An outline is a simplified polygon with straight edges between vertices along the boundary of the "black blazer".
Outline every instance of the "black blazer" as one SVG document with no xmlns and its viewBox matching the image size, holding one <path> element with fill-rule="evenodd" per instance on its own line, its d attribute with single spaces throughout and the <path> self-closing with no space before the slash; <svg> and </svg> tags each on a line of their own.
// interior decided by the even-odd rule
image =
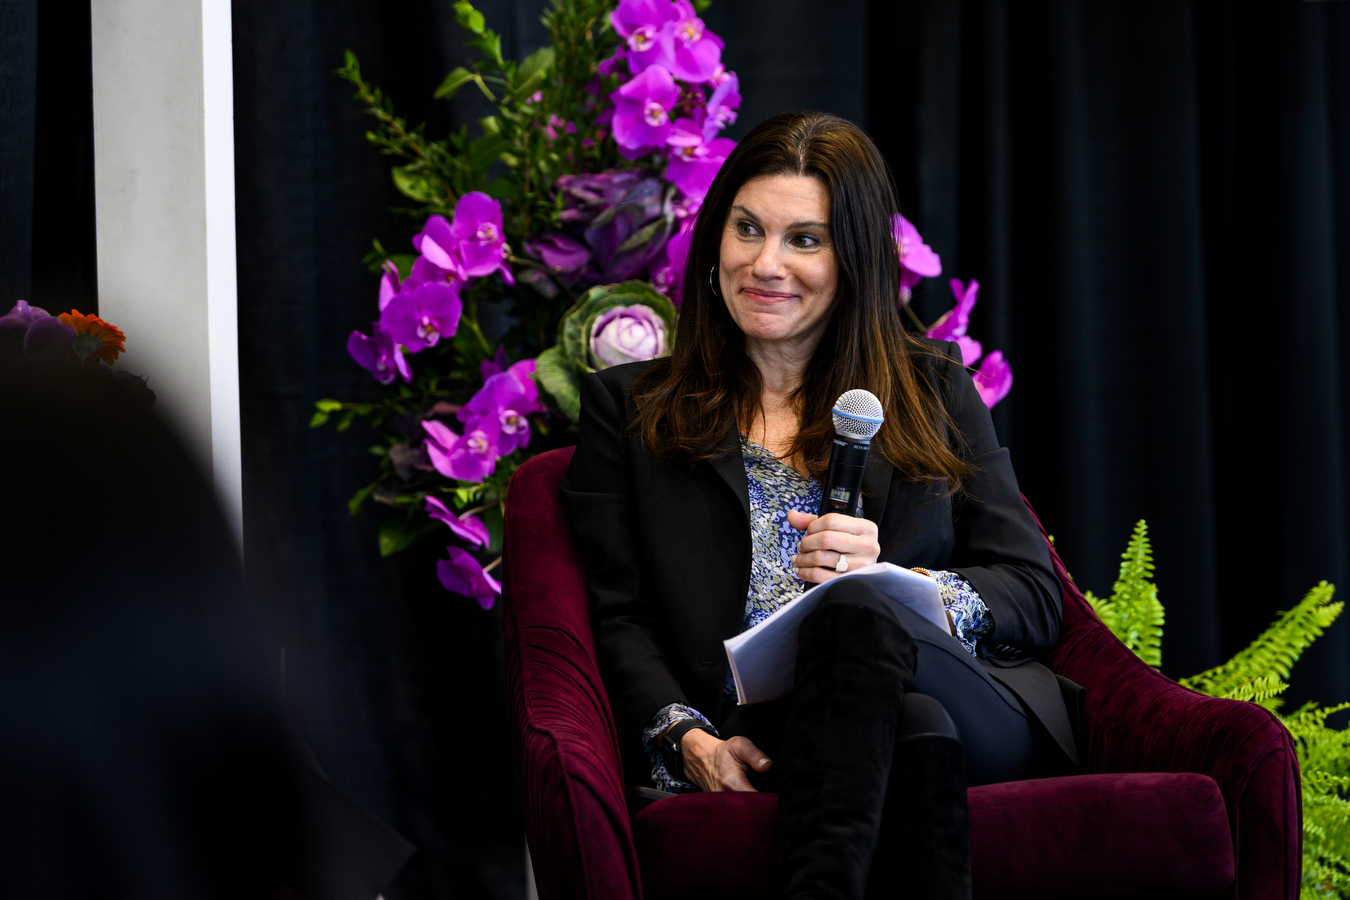
<svg viewBox="0 0 1350 900">
<path fill-rule="evenodd" d="M 635 741 L 654 714 L 669 703 L 687 703 L 717 723 L 723 719 L 722 696 L 728 665 L 722 642 L 741 631 L 749 585 L 752 548 L 747 483 L 736 428 L 724 436 L 724 453 L 712 461 L 695 464 L 654 457 L 625 426 L 634 412 L 630 386 L 648 362 L 603 369 L 583 380 L 579 442 L 561 491 L 587 571 L 599 663 L 622 742 Z M 1062 595 L 1040 532 L 1022 500 L 1006 449 L 999 447 L 989 412 L 979 397 L 956 344 L 929 342 L 943 357 L 921 356 L 922 373 L 936 388 L 960 435 L 949 442 L 973 466 L 963 494 L 953 500 L 936 487 L 908 479 L 877 454 L 870 455 L 864 479 L 864 515 L 878 524 L 882 562 L 955 571 L 972 584 L 987 605 L 995 626 L 992 635 L 976 644 L 983 657 L 996 657 L 1005 666 L 1049 652 L 1060 634 Z M 1055 703 L 1062 704 L 1048 670 L 1035 666 L 1049 679 Z"/>
</svg>

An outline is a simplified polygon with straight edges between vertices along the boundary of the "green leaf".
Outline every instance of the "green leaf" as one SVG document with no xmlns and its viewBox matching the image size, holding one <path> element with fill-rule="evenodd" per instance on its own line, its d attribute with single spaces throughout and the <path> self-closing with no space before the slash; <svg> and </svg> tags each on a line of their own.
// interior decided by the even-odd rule
<svg viewBox="0 0 1350 900">
<path fill-rule="evenodd" d="M 491 197 L 498 200 L 511 200 L 518 199 L 521 195 L 521 187 L 516 181 L 503 176 L 494 179 L 486 185 L 485 192 Z"/>
<path fill-rule="evenodd" d="M 479 517 L 489 531 L 489 542 L 486 552 L 496 554 L 501 552 L 503 535 L 503 519 L 501 506 L 498 505 L 479 513 Z"/>
<path fill-rule="evenodd" d="M 357 414 L 357 409 L 350 409 L 341 418 L 337 426 L 337 431 L 342 432 L 348 429 L 353 422 Z"/>
<path fill-rule="evenodd" d="M 510 141 L 499 134 L 487 134 L 471 142 L 469 146 L 468 159 L 469 167 L 476 172 L 482 172 L 498 159 L 503 151 L 510 145 Z"/>
<path fill-rule="evenodd" d="M 400 280 L 408 278 L 411 273 L 412 267 L 418 257 L 416 254 L 393 254 L 389 258 L 395 265 L 399 273 Z"/>
<path fill-rule="evenodd" d="M 348 506 L 350 514 L 354 517 L 358 516 L 363 504 L 378 484 L 378 479 L 355 493 L 349 501 Z"/>
<path fill-rule="evenodd" d="M 404 513 L 394 513 L 387 517 L 381 525 L 378 538 L 381 556 L 386 557 L 406 549 L 419 537 L 434 530 L 439 525 L 436 521 L 428 519 L 419 511 L 414 509 Z"/>
<path fill-rule="evenodd" d="M 416 163 L 405 166 L 391 167 L 392 179 L 400 192 L 411 199 L 421 203 L 434 203 L 442 199 L 439 180 L 422 169 Z"/>
<path fill-rule="evenodd" d="M 435 99 L 451 99 L 463 85 L 477 78 L 477 74 L 463 67 L 457 67 L 448 74 L 434 93 Z"/>
<path fill-rule="evenodd" d="M 310 427 L 313 428 L 321 426 L 327 422 L 329 415 L 323 412 L 315 412 L 310 421 Z"/>
<path fill-rule="evenodd" d="M 483 14 L 475 9 L 467 0 L 458 0 L 454 5 L 456 20 L 461 26 L 476 34 L 482 34 L 485 26 L 485 20 Z"/>
<path fill-rule="evenodd" d="M 692 4 L 696 13 L 701 13 L 710 7 L 712 3 L 712 0 L 692 0 Z"/>
<path fill-rule="evenodd" d="M 503 64 L 501 52 L 501 36 L 490 30 L 486 30 L 482 32 L 482 38 L 480 45 L 489 58 L 499 66 Z"/>
<path fill-rule="evenodd" d="M 536 369 L 534 376 L 540 387 L 550 395 L 556 402 L 560 411 L 574 422 L 579 420 L 581 373 L 566 357 L 560 347 L 556 346 L 544 351 L 536 360 Z"/>
<path fill-rule="evenodd" d="M 331 399 L 321 399 L 315 403 L 315 408 L 320 411 L 328 413 L 335 412 L 342 409 L 343 405 L 341 402 Z"/>
<path fill-rule="evenodd" d="M 543 47 L 526 57 L 521 63 L 515 74 L 513 85 L 515 91 L 519 94 L 528 96 L 539 89 L 548 70 L 554 65 L 556 54 L 553 47 Z"/>
</svg>

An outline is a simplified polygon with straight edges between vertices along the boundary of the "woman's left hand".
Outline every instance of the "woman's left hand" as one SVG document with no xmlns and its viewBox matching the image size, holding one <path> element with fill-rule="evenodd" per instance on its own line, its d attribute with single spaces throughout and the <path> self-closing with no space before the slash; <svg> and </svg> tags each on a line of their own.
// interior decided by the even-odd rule
<svg viewBox="0 0 1350 900">
<path fill-rule="evenodd" d="M 846 557 L 848 571 L 876 563 L 880 553 L 877 525 L 869 519 L 834 513 L 818 516 L 793 510 L 788 512 L 788 522 L 795 528 L 806 531 L 793 562 L 798 578 L 806 582 L 823 583 L 839 576 L 837 568 L 841 555 Z"/>
</svg>

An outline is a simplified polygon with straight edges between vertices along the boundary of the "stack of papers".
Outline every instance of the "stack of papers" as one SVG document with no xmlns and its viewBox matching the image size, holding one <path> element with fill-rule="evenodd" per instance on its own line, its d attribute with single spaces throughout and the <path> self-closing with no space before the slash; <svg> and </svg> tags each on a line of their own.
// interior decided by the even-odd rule
<svg viewBox="0 0 1350 900">
<path fill-rule="evenodd" d="M 798 632 L 803 621 L 820 603 L 823 588 L 842 579 L 861 578 L 874 583 L 884 594 L 913 610 L 946 632 L 950 631 L 936 582 L 927 576 L 887 563 L 877 563 L 848 573 L 808 590 L 756 626 L 724 642 L 741 706 L 785 697 L 792 692 L 798 644 Z"/>
</svg>

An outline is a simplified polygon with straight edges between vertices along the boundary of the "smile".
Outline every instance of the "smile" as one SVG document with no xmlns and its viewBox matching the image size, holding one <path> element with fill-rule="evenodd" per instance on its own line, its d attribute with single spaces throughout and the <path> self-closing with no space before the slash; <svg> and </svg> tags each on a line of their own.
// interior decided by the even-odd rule
<svg viewBox="0 0 1350 900">
<path fill-rule="evenodd" d="M 768 291 L 752 288 L 742 288 L 742 293 L 753 300 L 762 303 L 780 303 L 789 300 L 796 299 L 796 294 Z"/>
</svg>

